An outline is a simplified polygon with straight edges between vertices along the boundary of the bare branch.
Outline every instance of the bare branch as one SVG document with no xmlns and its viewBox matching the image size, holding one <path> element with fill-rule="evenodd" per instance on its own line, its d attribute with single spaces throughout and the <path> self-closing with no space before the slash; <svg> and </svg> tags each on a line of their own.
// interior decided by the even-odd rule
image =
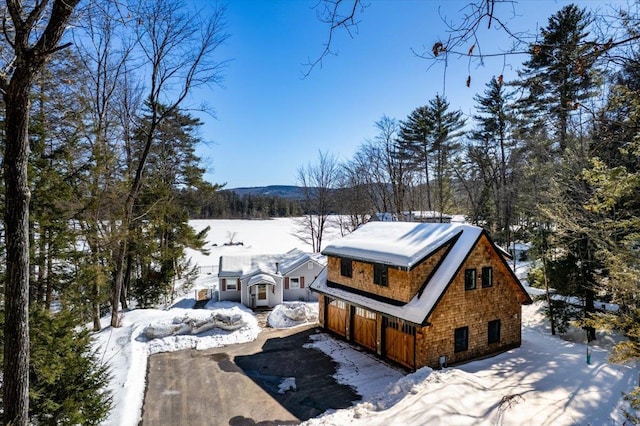
<svg viewBox="0 0 640 426">
<path fill-rule="evenodd" d="M 324 58 L 330 55 L 337 55 L 332 49 L 336 32 L 341 29 L 347 32 L 350 38 L 354 38 L 354 32 L 357 33 L 359 21 L 355 20 L 358 12 L 362 13 L 367 6 L 363 4 L 362 0 L 320 0 L 318 4 L 315 6 L 317 18 L 323 23 L 328 24 L 329 28 L 328 37 L 321 54 L 314 60 L 309 59 L 304 65 L 307 69 L 303 73 L 303 78 L 309 76 L 313 69 L 318 66 L 322 68 Z M 345 14 L 341 11 L 346 8 Z"/>
</svg>

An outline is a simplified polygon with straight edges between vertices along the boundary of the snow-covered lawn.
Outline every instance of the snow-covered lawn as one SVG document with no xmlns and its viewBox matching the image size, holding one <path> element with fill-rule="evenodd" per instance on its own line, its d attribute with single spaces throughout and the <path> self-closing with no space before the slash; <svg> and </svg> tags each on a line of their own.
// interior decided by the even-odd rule
<svg viewBox="0 0 640 426">
<path fill-rule="evenodd" d="M 385 378 L 383 372 L 391 370 L 382 364 L 365 367 L 366 362 L 356 361 L 361 354 L 342 343 L 332 343 L 325 351 L 341 364 L 336 379 L 355 386 L 363 401 L 348 409 L 339 410 L 308 421 L 304 425 L 415 425 L 419 424 L 442 425 L 616 425 L 623 424 L 621 393 L 629 390 L 637 384 L 638 377 L 636 368 L 606 363 L 607 349 L 589 346 L 591 354 L 589 365 L 586 361 L 586 344 L 568 342 L 548 334 L 547 327 L 540 310 L 540 303 L 523 307 L 524 320 L 522 346 L 497 356 L 438 371 L 426 367 L 396 380 L 391 372 Z M 340 372 L 343 368 L 352 373 Z M 373 384 L 368 385 L 368 375 Z"/>
<path fill-rule="evenodd" d="M 638 373 L 635 367 L 608 364 L 606 360 L 607 348 L 617 337 L 599 333 L 598 346 L 591 346 L 590 365 L 586 361 L 587 346 L 581 342 L 581 333 L 574 330 L 563 339 L 550 335 L 538 303 L 523 307 L 522 346 L 494 357 L 438 371 L 427 368 L 408 374 L 323 333 L 314 336 L 309 346 L 325 352 L 339 364 L 336 380 L 353 386 L 364 399 L 350 408 L 329 413 L 306 422 L 310 425 L 337 425 L 352 424 L 385 425 L 439 424 L 448 425 L 485 424 L 526 425 L 623 424 L 621 392 L 630 390 L 637 384 Z M 109 320 L 105 318 L 105 328 L 95 335 L 98 356 L 112 367 L 111 389 L 114 399 L 114 407 L 106 425 L 137 425 L 140 418 L 148 356 L 153 353 L 191 348 L 202 349 L 247 342 L 255 339 L 261 331 L 251 310 L 235 303 L 211 303 L 204 309 L 191 309 L 194 294 L 190 292 L 168 310 L 132 310 L 123 314 L 123 327 L 116 329 L 107 327 Z M 202 288 L 216 288 L 218 257 L 222 254 L 263 253 L 282 253 L 294 248 L 310 250 L 290 232 L 296 227 L 292 219 L 278 219 L 267 221 L 193 221 L 197 230 L 211 224 L 210 256 L 193 255 L 193 261 L 204 269 L 196 285 Z M 289 303 L 275 308 L 267 320 L 275 328 L 293 327 L 317 319 L 317 304 Z M 244 246 L 221 246 L 226 236 L 232 232 Z M 279 387 L 283 393 L 296 391 L 296 381 L 291 377 Z M 519 267 L 518 275 L 525 272 Z"/>
</svg>

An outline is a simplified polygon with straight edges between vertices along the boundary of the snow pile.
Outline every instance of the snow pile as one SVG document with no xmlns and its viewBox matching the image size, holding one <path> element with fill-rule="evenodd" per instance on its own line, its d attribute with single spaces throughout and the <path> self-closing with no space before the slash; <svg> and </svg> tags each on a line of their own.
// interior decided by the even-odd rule
<svg viewBox="0 0 640 426">
<path fill-rule="evenodd" d="M 234 331 L 246 325 L 246 323 L 243 319 L 242 315 L 238 314 L 231 315 L 227 313 L 215 313 L 204 319 L 196 319 L 192 318 L 188 315 L 174 318 L 171 323 L 166 323 L 162 322 L 150 325 L 145 328 L 143 333 L 149 340 L 163 337 L 179 335 L 195 335 L 217 328 L 229 331 Z"/>
<path fill-rule="evenodd" d="M 284 303 L 276 306 L 270 313 L 267 319 L 268 325 L 273 328 L 288 328 L 311 323 L 316 323 L 318 319 L 318 303 L 294 302 L 284 302 Z"/>
<path fill-rule="evenodd" d="M 296 391 L 297 390 L 296 381 L 295 377 L 290 377 L 286 378 L 280 383 L 278 392 L 279 394 L 283 394 L 290 390 L 292 391 Z"/>
<path fill-rule="evenodd" d="M 94 335 L 98 356 L 110 366 L 112 377 L 109 388 L 113 396 L 114 406 L 105 424 L 110 425 L 138 425 L 144 394 L 148 355 L 153 353 L 175 351 L 185 349 L 205 349 L 252 341 L 256 339 L 260 331 L 257 321 L 251 311 L 242 305 L 229 302 L 209 303 L 205 309 L 187 309 L 175 308 L 167 310 L 147 309 L 132 310 L 123 314 L 121 327 L 116 329 L 109 326 L 110 317 L 104 318 L 103 330 Z M 232 329 L 227 330 L 217 327 L 220 325 Z"/>
</svg>

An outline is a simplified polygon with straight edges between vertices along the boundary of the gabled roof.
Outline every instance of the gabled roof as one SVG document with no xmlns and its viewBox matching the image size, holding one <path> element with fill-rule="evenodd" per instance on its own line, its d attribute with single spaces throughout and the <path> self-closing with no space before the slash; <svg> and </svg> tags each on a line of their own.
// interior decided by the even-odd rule
<svg viewBox="0 0 640 426">
<path fill-rule="evenodd" d="M 392 265 L 410 268 L 446 244 L 450 244 L 444 256 L 431 274 L 424 290 L 419 291 L 407 304 L 390 303 L 361 293 L 349 291 L 347 287 L 328 284 L 326 270 L 309 286 L 314 290 L 371 310 L 403 319 L 416 324 L 423 324 L 434 309 L 466 259 L 482 236 L 488 234 L 480 228 L 472 225 L 456 223 L 445 224 L 376 222 L 366 224 L 341 240 L 328 246 L 323 252 L 324 254 Z M 532 303 L 530 298 L 496 246 L 492 243 L 500 259 L 511 273 L 512 278 L 518 285 L 527 298 L 526 303 Z"/>
<path fill-rule="evenodd" d="M 298 249 L 293 249 L 288 252 L 283 254 L 236 255 L 220 257 L 218 275 L 222 277 L 245 277 L 253 275 L 257 273 L 264 273 L 274 275 L 286 275 L 299 267 L 309 261 L 315 262 L 321 266 L 326 265 L 326 257 L 319 254 L 312 254 L 306 253 Z"/>
</svg>

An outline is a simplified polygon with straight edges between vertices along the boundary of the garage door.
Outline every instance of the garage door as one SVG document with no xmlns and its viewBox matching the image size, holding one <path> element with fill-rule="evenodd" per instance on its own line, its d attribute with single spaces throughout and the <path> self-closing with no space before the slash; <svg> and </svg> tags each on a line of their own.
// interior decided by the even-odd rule
<svg viewBox="0 0 640 426">
<path fill-rule="evenodd" d="M 400 320 L 387 318 L 383 318 L 383 325 L 385 341 L 384 347 L 386 357 L 400 364 L 410 368 L 415 368 L 415 338 L 416 330 L 414 326 L 404 323 Z"/>
<path fill-rule="evenodd" d="M 376 351 L 376 346 L 377 331 L 376 322 L 376 313 L 357 307 L 353 307 L 353 325 L 352 327 L 353 341 L 371 350 Z"/>
<path fill-rule="evenodd" d="M 346 336 L 346 325 L 347 315 L 346 304 L 344 301 L 332 299 L 327 298 L 327 328 L 332 331 L 342 336 Z"/>
</svg>

